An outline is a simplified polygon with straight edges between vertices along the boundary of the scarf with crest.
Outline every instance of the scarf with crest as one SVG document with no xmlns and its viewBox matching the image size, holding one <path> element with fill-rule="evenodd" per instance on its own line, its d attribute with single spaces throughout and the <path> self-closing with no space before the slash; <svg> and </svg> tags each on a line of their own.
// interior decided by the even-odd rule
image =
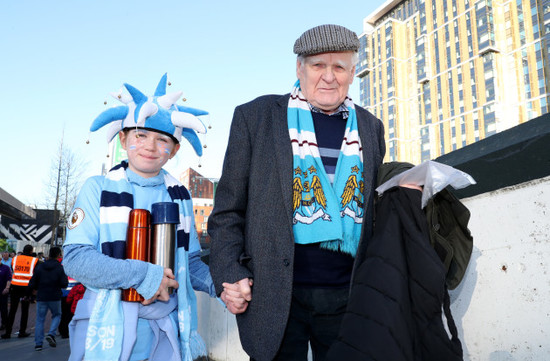
<svg viewBox="0 0 550 361">
<path fill-rule="evenodd" d="M 293 156 L 293 231 L 296 243 L 301 244 L 321 243 L 321 247 L 331 250 L 344 252 L 355 256 L 360 237 L 363 218 L 363 192 L 364 186 L 362 149 L 357 126 L 357 118 L 354 105 L 348 95 L 344 102 L 349 112 L 344 136 L 338 159 L 333 184 L 329 180 L 321 158 L 316 138 L 313 120 L 309 104 L 302 93 L 298 80 L 294 86 L 290 96 L 287 113 L 289 134 L 291 140 Z"/>
</svg>

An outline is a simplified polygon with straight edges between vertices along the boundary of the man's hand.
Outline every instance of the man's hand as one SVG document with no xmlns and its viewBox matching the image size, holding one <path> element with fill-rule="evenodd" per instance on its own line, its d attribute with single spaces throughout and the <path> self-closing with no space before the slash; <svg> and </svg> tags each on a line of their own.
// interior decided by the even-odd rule
<svg viewBox="0 0 550 361">
<path fill-rule="evenodd" d="M 175 279 L 175 277 L 171 269 L 167 268 L 164 268 L 164 275 L 158 290 L 153 297 L 147 300 L 140 302 L 144 305 L 148 305 L 152 303 L 157 300 L 166 301 L 170 300 L 170 295 L 168 292 L 168 288 L 172 288 L 177 289 L 179 286 L 178 282 Z"/>
<path fill-rule="evenodd" d="M 232 284 L 228 283 L 223 283 L 224 290 L 221 295 L 222 301 L 226 304 L 227 308 L 231 313 L 236 314 L 242 313 L 246 311 L 248 304 L 252 298 L 252 292 L 251 288 L 253 284 L 253 279 L 246 278 Z"/>
<path fill-rule="evenodd" d="M 410 189 L 414 189 L 418 190 L 422 192 L 423 191 L 423 187 L 421 186 L 419 186 L 415 184 L 400 184 L 401 187 L 410 188 Z"/>
</svg>

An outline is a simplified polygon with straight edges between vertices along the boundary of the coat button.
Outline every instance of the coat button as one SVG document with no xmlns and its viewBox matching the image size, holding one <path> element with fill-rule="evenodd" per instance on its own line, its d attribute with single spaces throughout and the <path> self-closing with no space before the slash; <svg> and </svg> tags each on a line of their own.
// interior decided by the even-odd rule
<svg viewBox="0 0 550 361">
<path fill-rule="evenodd" d="M 284 259 L 283 262 L 284 266 L 288 266 L 287 267 L 290 265 L 290 261 L 288 259 Z"/>
</svg>

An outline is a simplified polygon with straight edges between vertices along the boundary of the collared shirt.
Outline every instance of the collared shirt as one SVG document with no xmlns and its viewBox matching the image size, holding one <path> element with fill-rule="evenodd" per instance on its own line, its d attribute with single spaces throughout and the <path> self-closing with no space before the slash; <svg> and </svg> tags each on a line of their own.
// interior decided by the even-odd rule
<svg viewBox="0 0 550 361">
<path fill-rule="evenodd" d="M 349 109 L 342 103 L 335 111 L 327 115 L 332 116 L 342 114 L 343 119 L 346 120 L 349 116 Z M 308 102 L 311 112 L 320 113 L 322 113 L 326 114 L 324 111 L 314 106 L 310 103 Z"/>
<path fill-rule="evenodd" d="M 12 259 L 11 257 L 6 260 L 5 261 L 2 257 L 1 262 L 1 263 L 10 267 L 11 269 L 11 265 Z"/>
</svg>

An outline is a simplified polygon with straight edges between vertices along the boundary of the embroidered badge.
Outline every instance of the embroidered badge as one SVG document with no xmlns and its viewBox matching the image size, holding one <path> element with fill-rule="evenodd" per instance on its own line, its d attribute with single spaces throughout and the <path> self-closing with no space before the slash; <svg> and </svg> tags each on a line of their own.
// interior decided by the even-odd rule
<svg viewBox="0 0 550 361">
<path fill-rule="evenodd" d="M 308 170 L 304 172 L 298 166 L 294 172 L 295 176 L 293 180 L 293 203 L 294 215 L 293 220 L 294 224 L 299 223 L 310 224 L 320 218 L 325 221 L 331 221 L 330 215 L 325 212 L 327 201 L 324 191 L 321 184 L 320 178 L 316 175 L 317 171 L 312 165 Z M 306 181 L 301 181 L 303 176 Z M 311 183 L 307 180 L 311 178 Z"/>
<path fill-rule="evenodd" d="M 75 208 L 71 214 L 70 217 L 69 222 L 67 226 L 69 229 L 73 229 L 79 225 L 83 220 L 85 216 L 85 214 L 83 210 L 79 208 Z"/>
<path fill-rule="evenodd" d="M 341 198 L 342 211 L 341 212 L 341 217 L 348 216 L 353 219 L 355 223 L 362 223 L 363 219 L 363 196 L 364 184 L 362 180 L 357 184 L 357 177 L 354 173 L 359 173 L 359 168 L 355 166 L 351 168 L 351 173 L 346 182 Z"/>
</svg>

